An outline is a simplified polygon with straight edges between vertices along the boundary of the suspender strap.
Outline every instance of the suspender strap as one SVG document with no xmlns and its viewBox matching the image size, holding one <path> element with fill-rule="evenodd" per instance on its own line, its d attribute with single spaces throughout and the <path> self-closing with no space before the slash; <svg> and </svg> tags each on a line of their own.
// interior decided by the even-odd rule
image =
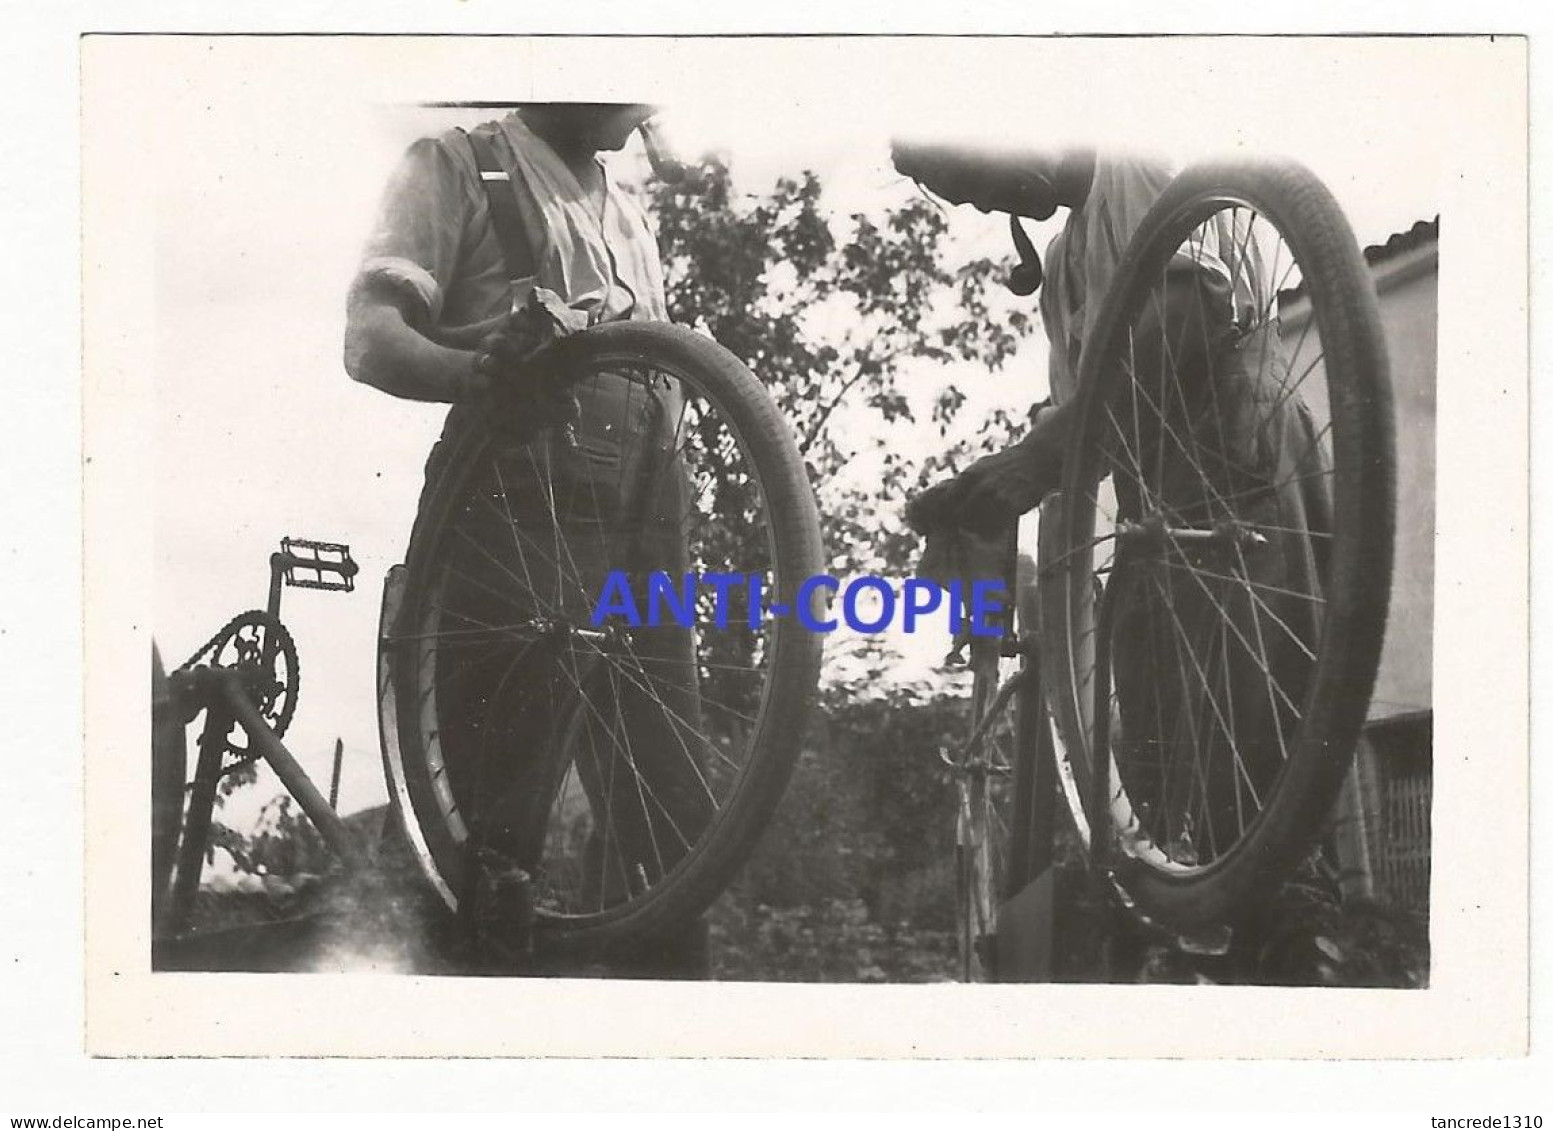
<svg viewBox="0 0 1553 1131">
<path fill-rule="evenodd" d="M 513 184 L 509 175 L 499 162 L 489 134 L 476 129 L 466 133 L 472 148 L 485 192 L 493 228 L 502 250 L 509 278 L 513 280 L 532 278 L 535 274 L 535 257 L 529 238 L 529 227 L 525 222 L 525 211 L 519 199 L 523 186 Z"/>
</svg>

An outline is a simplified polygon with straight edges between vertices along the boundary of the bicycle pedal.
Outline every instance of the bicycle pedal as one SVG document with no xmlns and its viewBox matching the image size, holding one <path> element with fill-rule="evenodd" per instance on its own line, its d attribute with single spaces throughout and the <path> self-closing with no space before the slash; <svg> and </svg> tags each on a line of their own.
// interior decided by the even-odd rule
<svg viewBox="0 0 1553 1131">
<path fill-rule="evenodd" d="M 272 569 L 280 570 L 286 586 L 349 592 L 354 590 L 354 579 L 360 568 L 352 557 L 348 545 L 300 538 L 282 537 L 280 551 L 272 556 Z"/>
</svg>

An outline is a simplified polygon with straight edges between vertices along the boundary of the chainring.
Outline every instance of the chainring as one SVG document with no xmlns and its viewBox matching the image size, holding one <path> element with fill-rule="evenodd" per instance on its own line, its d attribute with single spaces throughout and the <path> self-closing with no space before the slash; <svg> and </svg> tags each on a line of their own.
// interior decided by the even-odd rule
<svg viewBox="0 0 1553 1131">
<path fill-rule="evenodd" d="M 183 667 L 189 668 L 202 663 L 225 668 L 245 667 L 249 675 L 246 686 L 261 716 L 277 736 L 283 736 L 295 713 L 300 683 L 298 654 L 294 640 L 279 618 L 263 610 L 249 610 L 234 617 L 205 644 Z M 234 726 L 225 739 L 226 772 L 252 761 L 256 754 L 240 726 Z"/>
</svg>

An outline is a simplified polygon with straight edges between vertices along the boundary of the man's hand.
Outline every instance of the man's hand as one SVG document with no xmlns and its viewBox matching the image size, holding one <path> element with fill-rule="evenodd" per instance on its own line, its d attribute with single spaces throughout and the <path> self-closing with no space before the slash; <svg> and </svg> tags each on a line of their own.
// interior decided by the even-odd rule
<svg viewBox="0 0 1553 1131">
<path fill-rule="evenodd" d="M 954 479 L 932 487 L 912 500 L 906 511 L 907 522 L 921 534 L 958 526 L 989 537 L 1034 507 L 1061 483 L 1063 455 L 1070 413 L 1066 406 L 1042 412 L 1027 437 L 1004 451 L 982 458 Z"/>
<path fill-rule="evenodd" d="M 574 311 L 551 309 L 559 301 L 547 292 L 536 291 L 527 306 L 515 312 L 487 336 L 476 355 L 469 382 L 467 398 L 482 406 L 487 422 L 500 430 L 528 435 L 544 428 L 574 422 L 580 411 L 575 397 L 565 384 L 553 378 L 552 369 L 543 356 L 555 343 L 586 326 L 586 316 Z"/>
<path fill-rule="evenodd" d="M 959 515 L 958 524 L 975 532 L 990 535 L 1033 508 L 1060 483 L 1062 457 L 1060 451 L 1052 452 L 1033 433 L 1013 447 L 979 460 L 952 482 L 955 489 L 953 504 Z"/>
</svg>

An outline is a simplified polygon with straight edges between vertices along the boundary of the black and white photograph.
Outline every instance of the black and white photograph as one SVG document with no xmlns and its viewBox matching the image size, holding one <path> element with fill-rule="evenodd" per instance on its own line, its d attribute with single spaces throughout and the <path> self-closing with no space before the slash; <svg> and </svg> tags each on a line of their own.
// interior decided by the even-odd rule
<svg viewBox="0 0 1553 1131">
<path fill-rule="evenodd" d="M 89 36 L 83 42 L 88 454 L 134 474 L 87 470 L 87 589 L 115 573 L 106 546 L 136 511 L 144 559 L 107 599 L 124 640 L 87 702 L 135 725 L 113 740 L 118 789 L 88 787 L 88 919 L 101 955 L 150 994 L 224 985 L 279 1002 L 306 984 L 434 1002 L 440 995 L 694 993 L 709 1001 L 899 1002 L 920 1017 L 962 1000 L 1006 1019 L 1041 986 L 1090 986 L 1115 1011 L 1190 987 L 1196 1018 L 1277 992 L 1314 1034 L 1267 1047 L 1309 1056 L 1360 1017 L 1392 1017 L 1401 1053 L 1409 1017 L 1453 995 L 1460 917 L 1499 916 L 1509 954 L 1525 946 L 1525 860 L 1464 878 L 1449 817 L 1488 803 L 1451 708 L 1473 693 L 1441 639 L 1502 624 L 1435 566 L 1473 560 L 1456 515 L 1524 504 L 1524 461 L 1502 492 L 1441 493 L 1491 420 L 1453 417 L 1447 333 L 1501 300 L 1472 287 L 1495 248 L 1462 170 L 1525 186 L 1524 47 L 1511 40 L 583 39 Z M 1161 1023 L 1114 1045 L 1091 1033 L 1073 1052 L 1186 1051 L 1225 1037 Z M 986 1035 L 988 1056 L 1062 1049 L 1061 1032 L 1030 1038 L 1012 1021 Z M 1440 63 L 1483 77 L 1470 113 L 1438 81 Z M 1510 719 L 1499 779 L 1524 771 L 1524 720 Z M 1483 991 L 1513 1033 L 1515 971 Z M 1525 594 L 1513 558 L 1471 584 Z M 1514 822 L 1469 854 L 1525 848 Z M 272 1032 L 267 1050 L 325 1051 L 317 1026 L 299 1046 Z M 141 1032 L 102 1047 L 154 1051 L 169 1035 Z M 1484 385 L 1524 384 L 1512 355 Z"/>
</svg>

